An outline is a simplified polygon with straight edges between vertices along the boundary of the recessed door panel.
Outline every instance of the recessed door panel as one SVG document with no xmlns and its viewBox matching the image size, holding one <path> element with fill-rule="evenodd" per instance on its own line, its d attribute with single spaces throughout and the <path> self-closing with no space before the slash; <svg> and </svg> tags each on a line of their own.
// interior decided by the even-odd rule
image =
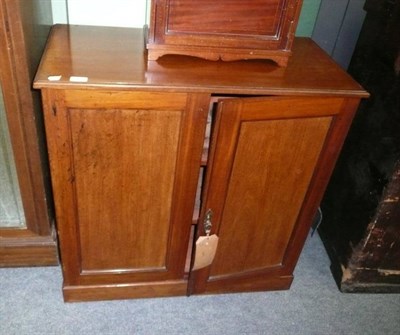
<svg viewBox="0 0 400 335">
<path fill-rule="evenodd" d="M 181 120 L 181 113 L 177 111 L 147 110 L 97 110 L 73 109 L 69 111 L 74 162 L 74 178 L 82 271 L 120 269 L 142 269 L 151 268 L 165 270 L 171 214 L 171 207 Z M 154 243 L 154 236 L 157 236 L 157 243 Z"/>
<path fill-rule="evenodd" d="M 256 35 L 272 37 L 276 36 L 279 30 L 280 24 L 280 12 L 284 2 L 283 0 L 257 0 L 253 1 L 231 0 L 206 0 L 201 2 L 193 0 L 169 0 L 168 13 L 168 24 L 167 29 L 168 33 L 172 33 L 177 32 L 181 33 L 202 34 L 223 34 L 230 35 L 234 34 L 249 35 Z"/>
<path fill-rule="evenodd" d="M 302 204 L 328 129 L 331 121 L 331 117 L 315 118 L 257 121 L 242 122 L 234 155 L 232 170 L 219 232 L 221 237 L 217 254 L 212 266 L 210 274 L 210 278 L 282 266 L 285 252 Z"/>
</svg>

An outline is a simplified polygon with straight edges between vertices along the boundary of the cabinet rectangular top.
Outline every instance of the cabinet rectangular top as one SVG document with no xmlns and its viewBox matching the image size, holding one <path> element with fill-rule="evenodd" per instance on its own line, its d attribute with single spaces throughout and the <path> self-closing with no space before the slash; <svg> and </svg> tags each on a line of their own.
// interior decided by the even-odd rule
<svg viewBox="0 0 400 335">
<path fill-rule="evenodd" d="M 367 97 L 368 93 L 342 69 L 309 38 L 295 38 L 293 52 L 287 67 L 279 67 L 270 60 L 249 60 L 228 62 L 220 61 L 210 61 L 188 56 L 166 55 L 155 61 L 148 61 L 143 29 L 65 25 L 55 25 L 49 37 L 34 83 L 34 88 L 129 90 L 134 89 L 179 92 L 207 92 L 217 94 L 242 94 L 265 95 L 273 94 L 286 95 L 321 95 Z"/>
</svg>

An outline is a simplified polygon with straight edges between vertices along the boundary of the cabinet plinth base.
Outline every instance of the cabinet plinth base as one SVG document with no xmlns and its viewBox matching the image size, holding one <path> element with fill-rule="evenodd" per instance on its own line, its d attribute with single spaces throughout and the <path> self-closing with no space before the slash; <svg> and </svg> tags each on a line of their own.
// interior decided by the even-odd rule
<svg viewBox="0 0 400 335">
<path fill-rule="evenodd" d="M 143 298 L 165 297 L 172 296 L 183 296 L 187 294 L 187 280 L 177 280 L 173 281 L 154 282 L 150 283 L 146 282 L 140 283 L 118 284 L 104 285 L 79 285 L 69 286 L 64 284 L 63 289 L 64 302 L 73 302 L 90 301 L 122 299 Z"/>
<path fill-rule="evenodd" d="M 221 282 L 215 282 L 215 286 L 212 280 L 208 281 L 206 290 L 204 294 L 227 293 L 252 292 L 263 291 L 288 290 L 291 286 L 293 279 L 293 275 L 288 276 L 281 276 L 266 278 L 247 278 L 231 280 L 227 281 L 226 285 L 221 286 Z"/>
<path fill-rule="evenodd" d="M 22 238 L 18 237 L 12 238 L 3 238 L 0 242 L 0 266 L 3 267 L 36 266 L 53 266 L 58 265 L 57 244 L 51 236 L 33 236 Z"/>
<path fill-rule="evenodd" d="M 247 60 L 258 59 L 271 60 L 281 67 L 286 67 L 291 53 L 290 51 L 277 50 L 263 50 L 247 49 L 235 50 L 227 48 L 222 48 L 183 46 L 176 46 L 153 44 L 147 44 L 148 54 L 148 60 L 153 61 L 165 55 L 181 55 L 197 57 L 209 60 L 216 61 L 220 60 L 225 61 L 230 61 Z"/>
</svg>

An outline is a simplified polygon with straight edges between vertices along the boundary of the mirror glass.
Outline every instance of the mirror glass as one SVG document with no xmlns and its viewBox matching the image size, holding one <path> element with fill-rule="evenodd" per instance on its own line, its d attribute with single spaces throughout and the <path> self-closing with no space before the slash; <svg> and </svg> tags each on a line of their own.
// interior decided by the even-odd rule
<svg viewBox="0 0 400 335">
<path fill-rule="evenodd" d="M 15 164 L 11 143 L 6 114 L 1 84 L 0 82 L 0 228 L 22 228 L 26 226 L 20 191 L 18 181 Z"/>
</svg>

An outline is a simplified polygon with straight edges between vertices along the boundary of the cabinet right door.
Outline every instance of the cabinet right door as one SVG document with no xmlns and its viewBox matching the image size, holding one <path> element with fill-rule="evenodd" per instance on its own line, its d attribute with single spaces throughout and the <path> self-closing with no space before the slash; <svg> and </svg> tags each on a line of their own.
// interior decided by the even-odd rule
<svg viewBox="0 0 400 335">
<path fill-rule="evenodd" d="M 208 168 L 198 236 L 205 235 L 202 224 L 207 212 L 212 211 L 212 234 L 218 234 L 219 242 L 213 264 L 200 270 L 192 271 L 190 287 L 191 293 L 232 292 L 283 289 L 289 288 L 293 278 L 292 273 L 305 240 L 323 192 L 357 104 L 357 99 L 349 99 L 325 97 L 266 97 L 231 99 L 223 100 L 218 107 Z"/>
</svg>

